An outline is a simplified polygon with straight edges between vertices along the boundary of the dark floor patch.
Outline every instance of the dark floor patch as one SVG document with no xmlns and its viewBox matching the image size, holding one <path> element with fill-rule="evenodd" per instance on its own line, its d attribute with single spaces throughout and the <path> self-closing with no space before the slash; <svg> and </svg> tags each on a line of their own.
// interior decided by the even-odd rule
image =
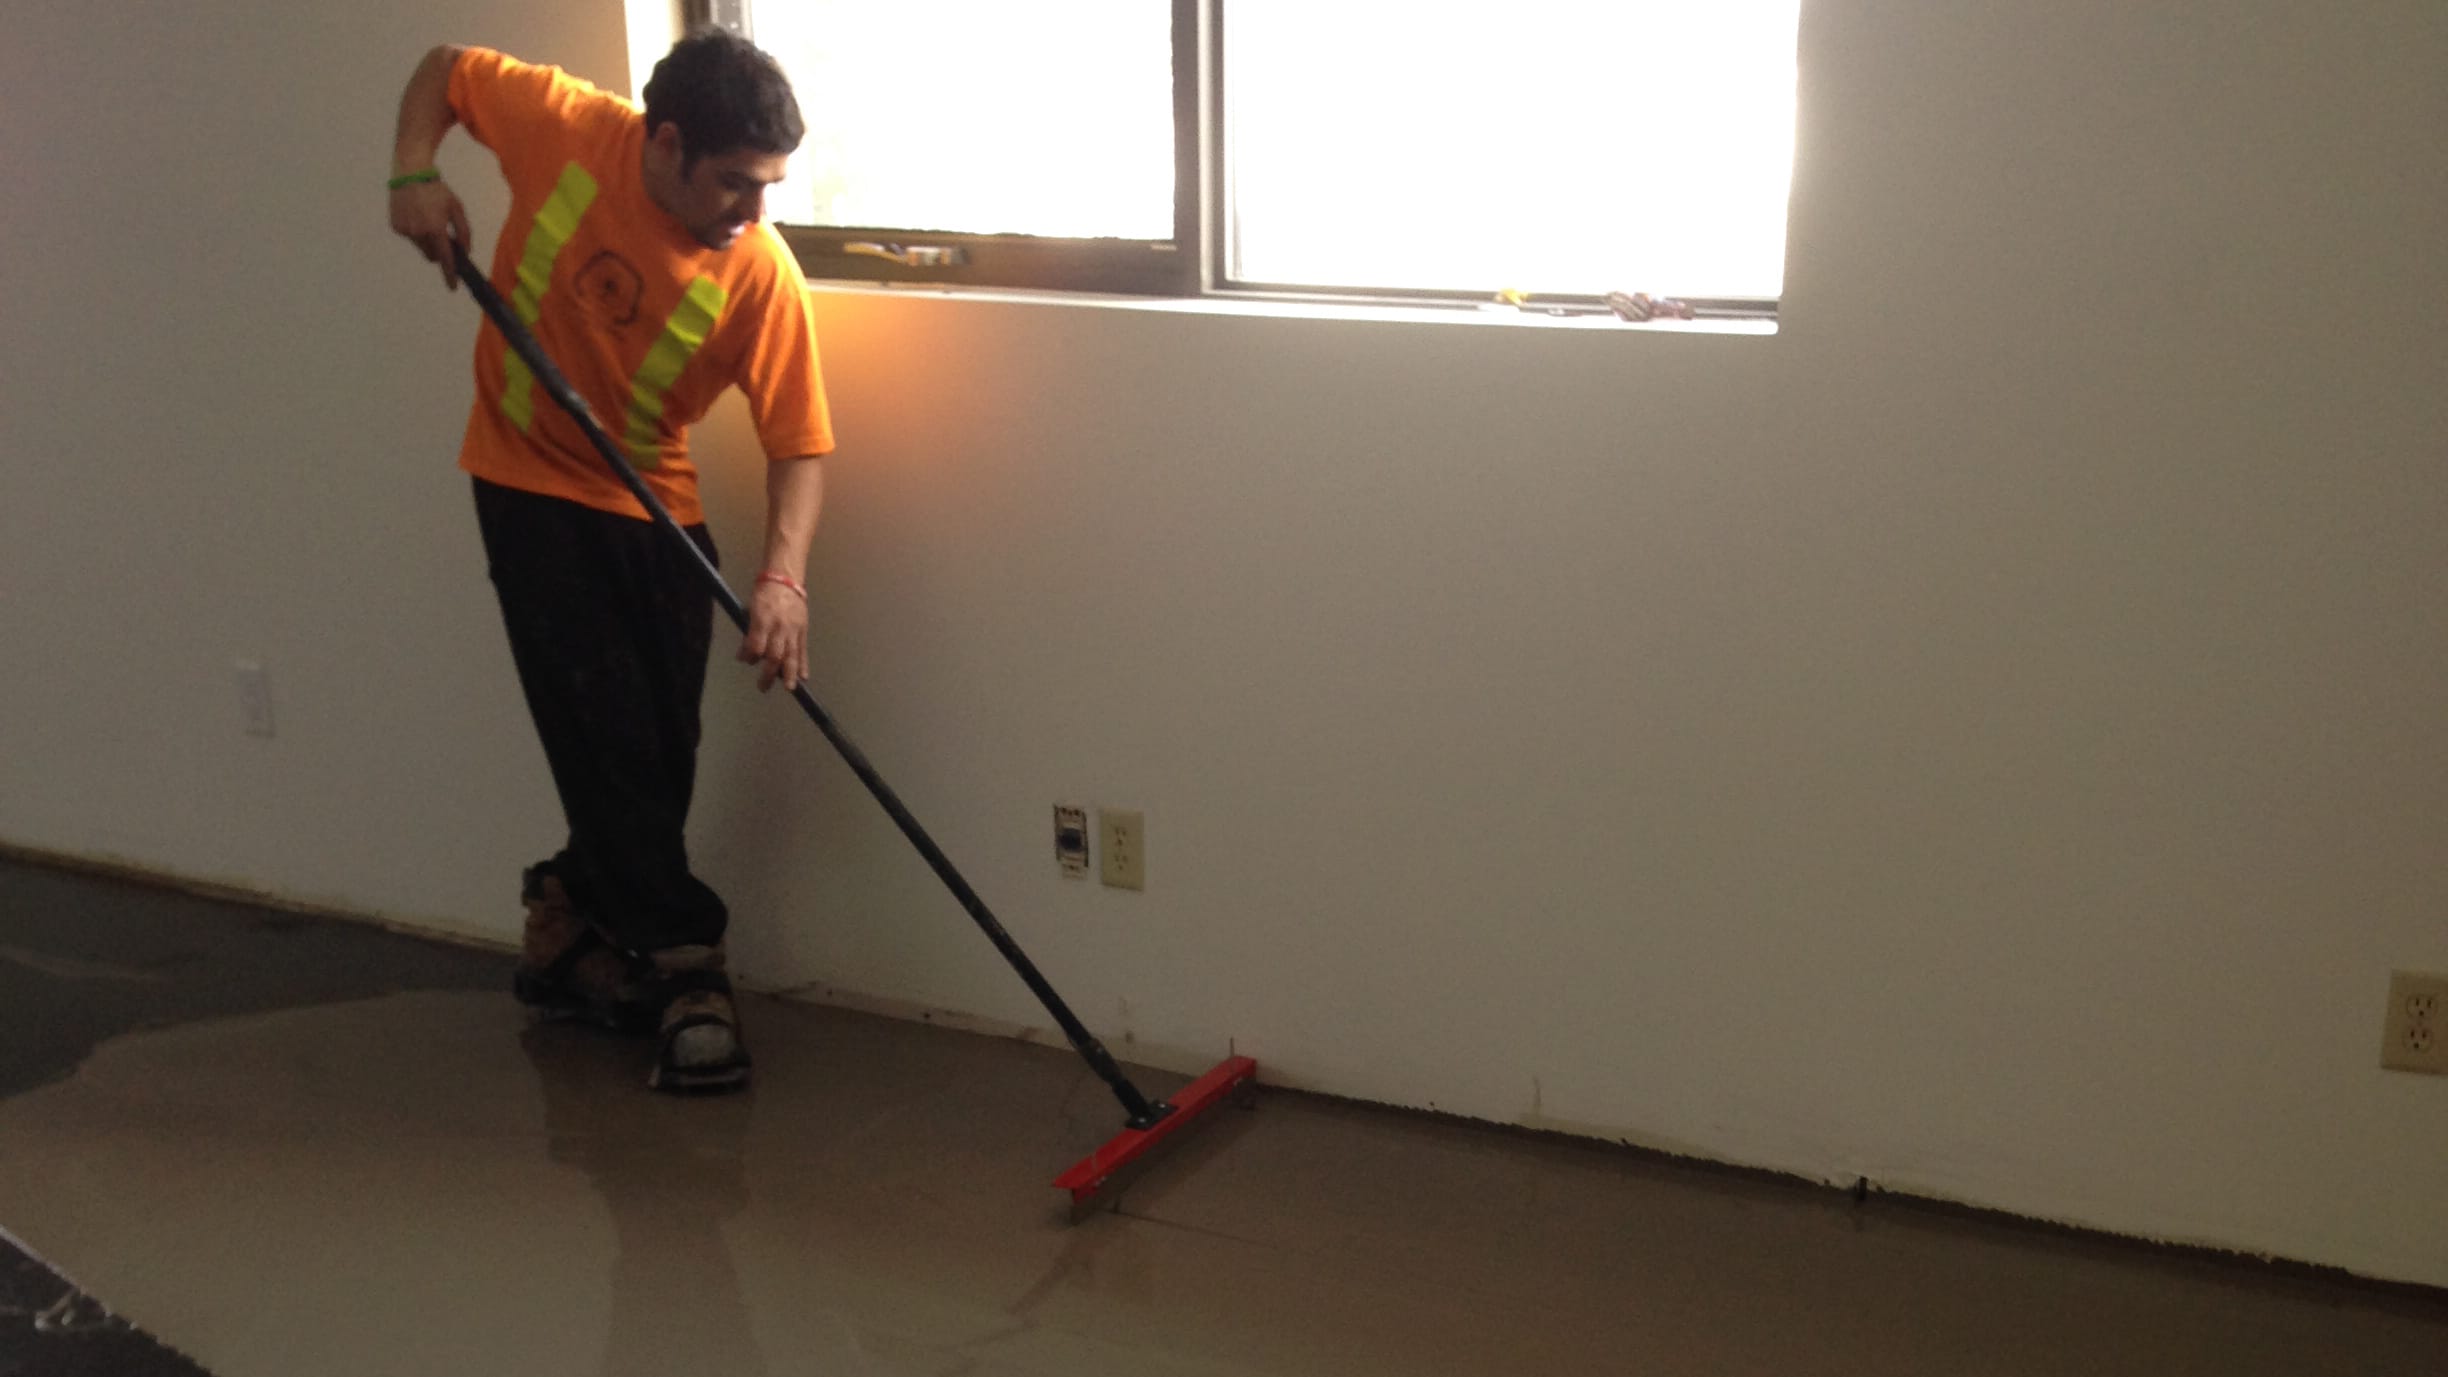
<svg viewBox="0 0 2448 1377">
<path fill-rule="evenodd" d="M 6 1236 L 0 1233 L 0 1374 L 29 1377 L 209 1377 L 205 1369 L 126 1322 Z"/>
<path fill-rule="evenodd" d="M 365 924 L 275 912 L 0 858 L 0 1010 L 7 1010 L 7 1036 L 0 1039 L 0 1099 L 67 1077 L 103 1041 L 131 1032 L 204 1020 L 434 989 L 508 989 L 509 955 L 391 933 Z"/>
<path fill-rule="evenodd" d="M 507 989 L 511 959 L 504 954 L 394 934 L 363 924 L 272 911 L 0 858 L 0 1010 L 7 1011 L 0 1047 L 0 1099 L 67 1077 L 104 1042 L 124 1034 L 217 1018 L 372 998 L 415 989 Z M 0 1232 L 0 1377 L 185 1377 L 207 1371 L 129 1324 Z"/>
</svg>

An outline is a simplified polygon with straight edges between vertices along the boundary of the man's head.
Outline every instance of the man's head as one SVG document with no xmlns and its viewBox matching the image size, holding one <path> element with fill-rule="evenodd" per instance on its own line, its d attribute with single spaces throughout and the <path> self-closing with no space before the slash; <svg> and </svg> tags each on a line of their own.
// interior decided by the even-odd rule
<svg viewBox="0 0 2448 1377">
<path fill-rule="evenodd" d="M 787 78 L 772 58 L 742 37 L 710 28 L 684 37 L 656 66 L 644 90 L 647 137 L 644 172 L 648 194 L 700 242 L 714 249 L 726 248 L 762 216 L 764 189 L 783 178 L 788 156 L 800 143 L 805 129 Z"/>
</svg>

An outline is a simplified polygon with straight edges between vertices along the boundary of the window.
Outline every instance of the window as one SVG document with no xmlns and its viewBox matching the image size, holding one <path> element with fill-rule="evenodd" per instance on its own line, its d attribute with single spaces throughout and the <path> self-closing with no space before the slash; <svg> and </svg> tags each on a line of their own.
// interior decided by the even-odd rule
<svg viewBox="0 0 2448 1377">
<path fill-rule="evenodd" d="M 1483 303 L 1502 293 L 1559 309 L 1601 311 L 1610 292 L 1679 298 L 1705 315 L 1772 316 L 1782 284 L 1786 198 L 1792 162 L 1798 0 L 1510 0 L 1498 6 L 1420 6 L 1413 0 L 938 0 L 919 7 L 835 0 L 721 0 L 691 17 L 736 20 L 791 71 L 810 133 L 769 210 L 815 276 L 1177 295 L 1225 293 Z"/>
</svg>

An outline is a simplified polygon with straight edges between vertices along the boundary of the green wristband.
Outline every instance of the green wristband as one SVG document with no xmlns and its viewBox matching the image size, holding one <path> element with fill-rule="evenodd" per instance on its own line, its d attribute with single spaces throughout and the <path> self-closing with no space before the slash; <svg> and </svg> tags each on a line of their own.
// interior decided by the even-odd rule
<svg viewBox="0 0 2448 1377">
<path fill-rule="evenodd" d="M 439 168 L 429 167 L 424 169 L 391 177 L 387 184 L 388 190 L 397 190 L 410 185 L 429 182 L 436 182 L 442 178 Z"/>
</svg>

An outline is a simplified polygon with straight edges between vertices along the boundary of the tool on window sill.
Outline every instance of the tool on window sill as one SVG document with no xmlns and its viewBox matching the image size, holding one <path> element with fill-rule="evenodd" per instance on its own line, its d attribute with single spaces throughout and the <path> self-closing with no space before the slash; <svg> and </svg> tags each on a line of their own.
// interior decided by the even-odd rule
<svg viewBox="0 0 2448 1377">
<path fill-rule="evenodd" d="M 874 257 L 914 269 L 964 266 L 969 260 L 965 249 L 956 245 L 900 245 L 860 241 L 841 245 L 841 252 L 850 255 Z"/>
</svg>

